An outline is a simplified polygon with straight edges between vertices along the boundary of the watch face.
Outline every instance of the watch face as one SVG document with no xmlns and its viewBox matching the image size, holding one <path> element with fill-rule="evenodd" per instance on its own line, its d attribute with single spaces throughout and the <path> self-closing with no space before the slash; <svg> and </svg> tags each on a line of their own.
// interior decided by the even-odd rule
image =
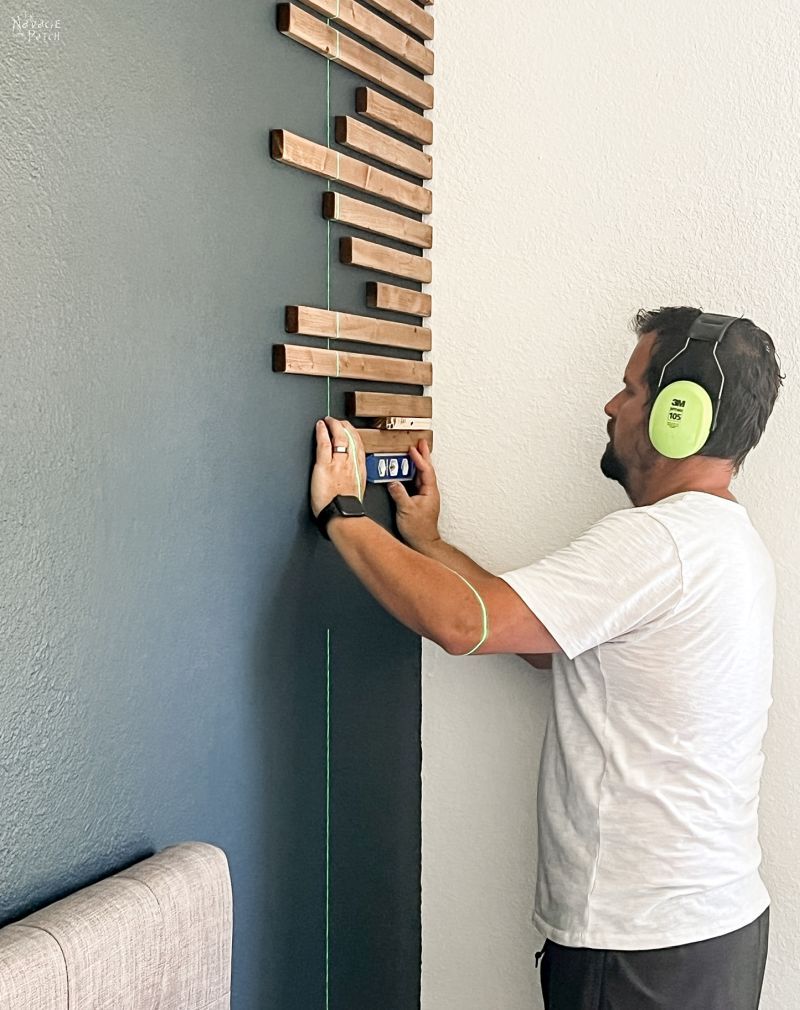
<svg viewBox="0 0 800 1010">
<path fill-rule="evenodd" d="M 334 500 L 341 515 L 346 516 L 361 516 L 365 514 L 362 502 L 356 496 L 338 495 Z"/>
</svg>

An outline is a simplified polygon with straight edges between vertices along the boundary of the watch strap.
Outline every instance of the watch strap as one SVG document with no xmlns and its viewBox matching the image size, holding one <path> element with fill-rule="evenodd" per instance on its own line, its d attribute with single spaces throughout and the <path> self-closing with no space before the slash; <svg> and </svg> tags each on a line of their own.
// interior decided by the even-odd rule
<svg viewBox="0 0 800 1010">
<path fill-rule="evenodd" d="M 315 520 L 317 526 L 320 532 L 326 539 L 331 540 L 327 530 L 327 526 L 331 519 L 337 516 L 341 516 L 345 518 L 359 518 L 366 515 L 362 505 L 362 511 L 356 515 L 343 511 L 338 502 L 339 496 L 337 495 L 319 512 Z"/>
</svg>

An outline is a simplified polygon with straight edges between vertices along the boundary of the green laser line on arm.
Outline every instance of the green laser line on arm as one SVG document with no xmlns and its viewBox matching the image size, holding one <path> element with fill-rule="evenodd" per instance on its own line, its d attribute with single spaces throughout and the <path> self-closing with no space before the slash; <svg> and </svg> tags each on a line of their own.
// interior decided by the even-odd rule
<svg viewBox="0 0 800 1010">
<path fill-rule="evenodd" d="M 488 613 L 484 602 L 481 596 L 472 584 L 465 578 L 457 572 L 452 569 L 448 569 L 458 576 L 472 591 L 479 603 L 481 609 L 483 626 L 482 629 L 482 636 L 477 644 L 468 652 L 462 655 L 471 655 L 477 651 L 484 643 L 488 636 L 489 630 Z"/>
<path fill-rule="evenodd" d="M 350 452 L 354 467 L 358 492 L 357 493 L 359 500 L 363 501 L 363 493 L 359 465 L 358 455 L 353 437 L 349 430 L 345 428 L 344 430 L 349 442 L 350 448 Z"/>
</svg>

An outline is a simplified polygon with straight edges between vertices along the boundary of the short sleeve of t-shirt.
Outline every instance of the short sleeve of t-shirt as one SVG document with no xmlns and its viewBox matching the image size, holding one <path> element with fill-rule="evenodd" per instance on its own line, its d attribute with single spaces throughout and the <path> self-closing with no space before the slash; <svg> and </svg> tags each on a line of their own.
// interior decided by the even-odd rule
<svg viewBox="0 0 800 1010">
<path fill-rule="evenodd" d="M 570 659 L 602 643 L 610 641 L 667 613 L 680 599 L 683 587 L 680 559 L 672 536 L 662 523 L 643 510 L 629 509 L 610 513 L 567 546 L 530 565 L 503 574 L 499 577 L 509 584 L 544 625 Z"/>
</svg>

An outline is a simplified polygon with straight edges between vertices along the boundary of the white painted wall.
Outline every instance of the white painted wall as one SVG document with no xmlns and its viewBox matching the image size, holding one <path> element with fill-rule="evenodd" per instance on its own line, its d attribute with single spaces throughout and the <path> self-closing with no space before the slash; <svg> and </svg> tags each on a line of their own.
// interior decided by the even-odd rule
<svg viewBox="0 0 800 1010">
<path fill-rule="evenodd" d="M 796 744 L 800 719 L 800 640 L 792 606 L 800 597 L 800 548 L 795 528 L 800 450 L 797 383 L 800 239 L 800 9 L 792 2 L 745 0 L 630 4 L 617 0 L 538 0 L 536 4 L 437 3 L 434 215 L 435 455 L 444 496 L 443 534 L 495 572 L 526 563 L 566 543 L 601 515 L 629 504 L 620 488 L 601 477 L 598 464 L 606 439 L 603 405 L 616 390 L 634 341 L 627 322 L 637 308 L 684 303 L 752 318 L 773 336 L 789 377 L 765 436 L 734 486 L 776 559 L 780 583 L 774 688 L 760 809 L 765 878 L 773 899 L 771 947 L 762 1008 L 794 1009 L 800 989 L 800 811 Z M 541 1006 L 533 956 L 540 939 L 530 923 L 536 856 L 535 795 L 539 753 L 550 694 L 549 673 L 537 673 L 515 658 L 454 659 L 426 644 L 423 676 L 423 1010 L 524 1010 Z"/>
</svg>

